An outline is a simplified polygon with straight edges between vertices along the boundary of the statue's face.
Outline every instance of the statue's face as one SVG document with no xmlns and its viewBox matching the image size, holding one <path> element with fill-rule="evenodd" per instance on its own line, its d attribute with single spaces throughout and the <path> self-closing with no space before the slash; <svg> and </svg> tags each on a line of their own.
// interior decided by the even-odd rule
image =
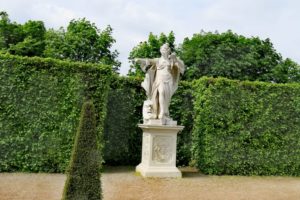
<svg viewBox="0 0 300 200">
<path fill-rule="evenodd" d="M 166 56 L 170 55 L 171 52 L 169 46 L 165 44 L 160 48 L 160 51 L 162 56 Z"/>
</svg>

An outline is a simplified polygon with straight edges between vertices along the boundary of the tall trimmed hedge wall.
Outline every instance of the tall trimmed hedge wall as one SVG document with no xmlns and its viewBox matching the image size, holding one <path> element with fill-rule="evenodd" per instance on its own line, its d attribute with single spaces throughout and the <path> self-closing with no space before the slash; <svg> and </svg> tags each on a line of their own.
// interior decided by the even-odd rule
<svg viewBox="0 0 300 200">
<path fill-rule="evenodd" d="M 104 156 L 105 164 L 110 165 L 135 165 L 140 162 L 141 150 L 141 144 L 142 132 L 140 128 L 138 128 L 138 124 L 142 122 L 142 109 L 143 101 L 146 97 L 142 87 L 140 86 L 141 80 L 123 77 L 114 76 L 111 82 L 111 88 L 108 95 L 107 116 L 104 125 Z"/>
<path fill-rule="evenodd" d="M 99 134 L 103 129 L 103 121 L 98 119 L 105 119 L 105 113 L 106 101 L 111 73 L 110 67 L 102 65 L 87 64 L 38 58 L 32 58 L 4 55 L 0 55 L 0 172 L 6 171 L 57 172 L 64 172 L 70 157 L 75 132 L 78 125 L 80 111 L 82 104 L 85 99 L 93 99 L 95 104 L 97 117 L 97 126 Z"/>
<path fill-rule="evenodd" d="M 136 126 L 142 122 L 142 105 L 145 98 L 145 92 L 141 86 L 142 79 L 136 79 L 114 75 L 108 66 L 69 62 L 50 59 L 30 58 L 5 55 L 0 55 L 0 171 L 63 172 L 69 162 L 74 136 L 79 120 L 80 109 L 84 100 L 92 97 L 96 107 L 98 134 L 103 132 L 104 154 L 105 165 L 136 165 L 140 162 L 142 130 Z M 219 78 L 203 78 L 192 82 L 181 81 L 178 89 L 172 99 L 170 109 L 172 118 L 185 127 L 183 131 L 178 135 L 177 154 L 177 165 L 195 164 L 202 172 L 209 174 L 268 175 L 300 175 L 300 84 L 276 84 L 257 82 L 242 82 Z"/>
<path fill-rule="evenodd" d="M 194 83 L 195 102 L 195 119 L 193 133 L 193 159 L 199 169 L 208 174 L 260 175 L 300 175 L 300 84 L 276 84 L 257 82 L 241 82 L 221 78 L 219 79 L 205 78 L 199 80 Z"/>
</svg>

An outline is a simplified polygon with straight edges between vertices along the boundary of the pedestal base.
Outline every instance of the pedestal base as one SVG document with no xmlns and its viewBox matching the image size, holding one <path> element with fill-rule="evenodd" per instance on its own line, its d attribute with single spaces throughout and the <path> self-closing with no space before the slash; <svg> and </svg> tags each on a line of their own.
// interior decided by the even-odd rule
<svg viewBox="0 0 300 200">
<path fill-rule="evenodd" d="M 177 133 L 184 128 L 183 126 L 161 125 L 140 124 L 139 127 L 143 129 L 142 159 L 142 162 L 136 167 L 136 171 L 140 173 L 144 177 L 170 177 L 174 178 L 178 177 L 182 177 L 181 173 L 176 166 L 176 153 Z"/>
<path fill-rule="evenodd" d="M 136 167 L 136 172 L 138 172 L 144 177 L 153 177 L 170 178 L 181 178 L 182 176 L 182 174 L 180 170 L 176 167 L 151 167 L 142 165 L 142 163 Z"/>
</svg>

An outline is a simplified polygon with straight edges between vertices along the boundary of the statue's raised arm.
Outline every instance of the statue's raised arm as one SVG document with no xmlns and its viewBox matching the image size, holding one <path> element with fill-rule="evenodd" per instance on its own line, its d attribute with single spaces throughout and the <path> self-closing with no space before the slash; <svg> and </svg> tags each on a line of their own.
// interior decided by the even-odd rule
<svg viewBox="0 0 300 200">
<path fill-rule="evenodd" d="M 142 70 L 142 71 L 147 72 L 149 68 L 153 65 L 155 65 L 155 59 L 141 58 L 138 58 L 134 59 L 134 62 L 140 65 Z"/>
</svg>

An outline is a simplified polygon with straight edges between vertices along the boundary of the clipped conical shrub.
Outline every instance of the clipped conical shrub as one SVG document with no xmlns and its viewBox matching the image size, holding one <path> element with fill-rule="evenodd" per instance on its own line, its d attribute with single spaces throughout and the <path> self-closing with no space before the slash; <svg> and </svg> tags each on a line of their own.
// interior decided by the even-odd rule
<svg viewBox="0 0 300 200">
<path fill-rule="evenodd" d="M 67 171 L 67 179 L 65 183 L 62 200 L 97 200 L 102 199 L 101 191 L 100 172 L 99 173 L 100 165 L 100 157 L 99 150 L 97 144 L 97 135 L 96 126 L 95 109 L 93 103 L 90 101 L 86 101 L 83 105 L 81 113 L 80 123 L 77 132 L 74 145 L 71 159 L 69 167 Z"/>
</svg>

